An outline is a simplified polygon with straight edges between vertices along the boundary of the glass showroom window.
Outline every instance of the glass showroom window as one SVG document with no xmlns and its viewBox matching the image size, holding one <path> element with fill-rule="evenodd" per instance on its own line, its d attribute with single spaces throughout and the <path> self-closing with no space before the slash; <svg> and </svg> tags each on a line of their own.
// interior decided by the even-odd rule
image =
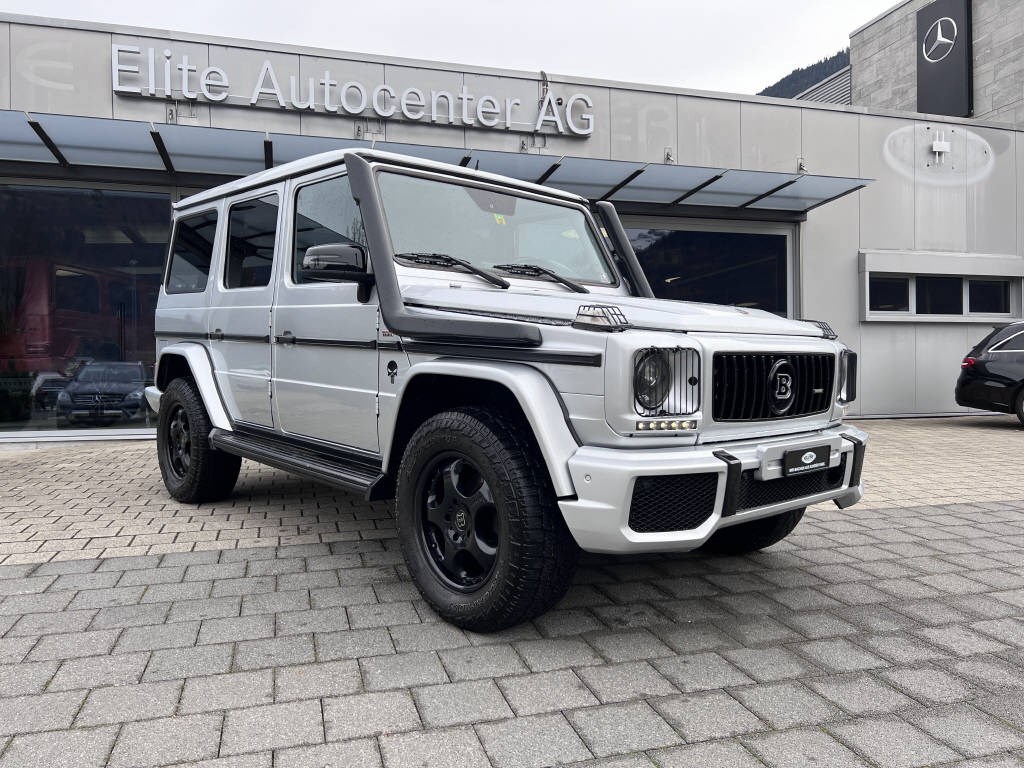
<svg viewBox="0 0 1024 768">
<path fill-rule="evenodd" d="M 940 275 L 896 275 L 871 273 L 868 278 L 868 314 L 878 319 L 903 316 L 929 316 L 1012 315 L 1013 296 L 1017 294 L 1019 302 L 1020 280 L 1004 278 L 970 278 Z"/>
<path fill-rule="evenodd" d="M 763 225 L 741 222 L 724 225 L 720 223 L 627 217 L 625 221 L 626 231 L 654 293 L 659 298 L 714 303 L 762 309 L 784 316 L 788 313 L 791 275 L 789 269 L 793 227 L 788 225 Z"/>
<path fill-rule="evenodd" d="M 26 185 L 0 185 L 0 431 L 145 426 L 151 417 L 141 397 L 141 389 L 152 370 L 155 349 L 153 317 L 167 245 L 170 199 L 168 194 L 98 188 L 87 189 Z"/>
</svg>

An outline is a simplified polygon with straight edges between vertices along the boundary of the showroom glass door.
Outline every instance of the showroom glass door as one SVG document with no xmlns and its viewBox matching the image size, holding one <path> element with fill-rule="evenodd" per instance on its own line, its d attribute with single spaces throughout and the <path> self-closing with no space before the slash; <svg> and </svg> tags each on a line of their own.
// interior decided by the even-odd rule
<svg viewBox="0 0 1024 768">
<path fill-rule="evenodd" d="M 632 245 L 656 297 L 666 299 L 713 303 L 760 309 L 783 316 L 792 316 L 796 225 L 786 224 L 623 216 L 623 222 Z"/>
</svg>

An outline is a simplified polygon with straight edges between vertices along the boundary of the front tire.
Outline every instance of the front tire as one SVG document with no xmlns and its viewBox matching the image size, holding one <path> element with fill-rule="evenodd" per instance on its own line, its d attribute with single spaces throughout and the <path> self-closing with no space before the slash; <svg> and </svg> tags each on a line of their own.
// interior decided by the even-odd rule
<svg viewBox="0 0 1024 768">
<path fill-rule="evenodd" d="M 210 422 L 200 396 L 191 380 L 179 378 L 170 383 L 161 398 L 157 429 L 158 461 L 165 486 L 172 497 L 184 503 L 201 503 L 224 499 L 232 492 L 240 470 L 241 458 L 214 449 L 209 445 Z"/>
<path fill-rule="evenodd" d="M 463 408 L 434 415 L 419 427 L 408 443 L 399 469 L 396 511 L 398 534 L 407 566 L 424 599 L 446 620 L 465 629 L 483 632 L 496 631 L 537 617 L 561 598 L 570 586 L 579 551 L 560 513 L 546 468 L 533 441 L 523 436 L 525 430 L 508 418 L 477 408 Z"/>
<path fill-rule="evenodd" d="M 1024 427 L 1024 387 L 1022 387 L 1021 391 L 1016 400 L 1014 411 L 1016 416 Z"/>
<path fill-rule="evenodd" d="M 805 507 L 773 516 L 721 529 L 713 534 L 701 548 L 704 552 L 723 555 L 738 555 L 760 550 L 779 542 L 791 533 L 805 513 Z"/>
</svg>

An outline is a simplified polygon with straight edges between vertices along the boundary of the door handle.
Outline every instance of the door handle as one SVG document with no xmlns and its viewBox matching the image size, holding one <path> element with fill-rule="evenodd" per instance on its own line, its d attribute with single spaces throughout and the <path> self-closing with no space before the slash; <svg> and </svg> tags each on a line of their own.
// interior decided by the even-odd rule
<svg viewBox="0 0 1024 768">
<path fill-rule="evenodd" d="M 210 340 L 224 340 L 224 334 L 220 328 L 213 330 L 209 335 Z"/>
<path fill-rule="evenodd" d="M 288 331 L 284 331 L 281 335 L 275 336 L 275 341 L 280 344 L 295 344 L 296 340 L 292 332 Z"/>
</svg>

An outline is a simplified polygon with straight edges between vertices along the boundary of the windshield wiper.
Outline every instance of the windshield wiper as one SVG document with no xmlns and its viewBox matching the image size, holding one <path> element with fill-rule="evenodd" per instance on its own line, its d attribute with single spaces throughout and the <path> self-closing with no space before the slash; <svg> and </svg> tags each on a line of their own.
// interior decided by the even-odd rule
<svg viewBox="0 0 1024 768">
<path fill-rule="evenodd" d="M 492 284 L 506 290 L 510 287 L 510 283 L 504 279 L 472 264 L 471 262 L 442 253 L 415 252 L 396 253 L 394 257 L 420 264 L 438 266 L 459 266 L 471 273 L 478 276 Z"/>
<path fill-rule="evenodd" d="M 535 277 L 543 275 L 548 277 L 564 285 L 577 293 L 589 293 L 590 291 L 584 286 L 560 275 L 546 268 L 533 264 L 521 263 L 519 264 L 513 264 L 495 265 L 494 269 L 513 274 L 531 276 Z"/>
</svg>

